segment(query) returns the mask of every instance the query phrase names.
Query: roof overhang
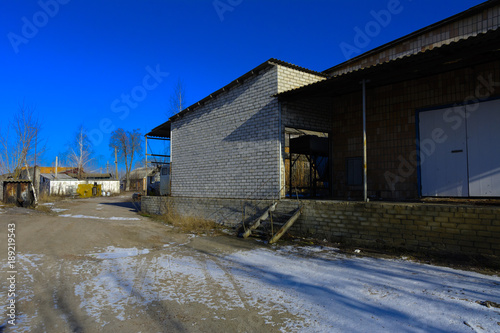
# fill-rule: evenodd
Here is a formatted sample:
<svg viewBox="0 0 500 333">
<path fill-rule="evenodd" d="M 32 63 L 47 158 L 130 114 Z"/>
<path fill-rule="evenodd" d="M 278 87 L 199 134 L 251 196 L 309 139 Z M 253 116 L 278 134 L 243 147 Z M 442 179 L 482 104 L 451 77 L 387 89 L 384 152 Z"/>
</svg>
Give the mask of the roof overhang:
<svg viewBox="0 0 500 333">
<path fill-rule="evenodd" d="M 148 133 L 146 135 L 147 137 L 152 138 L 170 138 L 171 125 L 171 121 L 170 120 L 156 127 Z"/>
<path fill-rule="evenodd" d="M 498 5 L 500 1 L 496 0 L 489 0 L 475 6 L 457 14 L 435 23 L 413 32 L 407 35 L 375 48 L 328 69 L 323 72 L 331 74 L 331 73 L 339 69 L 347 67 L 356 62 L 371 55 L 387 50 L 396 45 L 400 45 L 408 41 L 417 36 L 422 35 L 431 31 L 435 31 L 444 26 L 482 12 L 490 8 Z"/>
<path fill-rule="evenodd" d="M 464 68 L 473 67 L 480 64 L 500 60 L 500 28 L 459 41 L 449 43 L 436 48 L 390 61 L 336 76 L 313 84 L 281 93 L 276 95 L 280 101 L 289 101 L 313 98 L 327 97 L 331 98 L 355 92 L 361 91 L 360 84 L 361 80 L 368 80 L 367 87 L 377 87 L 417 79 Z"/>
</svg>

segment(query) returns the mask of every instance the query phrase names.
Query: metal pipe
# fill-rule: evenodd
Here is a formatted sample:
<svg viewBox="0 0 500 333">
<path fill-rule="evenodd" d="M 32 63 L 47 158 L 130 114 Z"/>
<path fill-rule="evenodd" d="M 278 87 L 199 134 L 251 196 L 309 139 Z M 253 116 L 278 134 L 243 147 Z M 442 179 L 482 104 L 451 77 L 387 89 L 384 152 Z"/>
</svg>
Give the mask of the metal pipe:
<svg viewBox="0 0 500 333">
<path fill-rule="evenodd" d="M 366 82 L 367 82 L 364 78 L 361 83 L 362 83 L 362 87 L 363 121 L 363 160 L 364 188 L 364 201 L 366 202 L 368 201 L 367 190 L 367 151 L 366 128 Z"/>
<path fill-rule="evenodd" d="M 284 139 L 282 136 L 282 107 L 281 102 L 278 101 L 278 107 L 279 105 L 278 114 L 278 146 L 279 152 L 278 157 L 278 161 L 279 187 L 279 191 L 277 200 L 281 200 L 281 192 L 283 180 L 282 177 L 282 163 L 284 163 L 283 159 Z"/>
</svg>

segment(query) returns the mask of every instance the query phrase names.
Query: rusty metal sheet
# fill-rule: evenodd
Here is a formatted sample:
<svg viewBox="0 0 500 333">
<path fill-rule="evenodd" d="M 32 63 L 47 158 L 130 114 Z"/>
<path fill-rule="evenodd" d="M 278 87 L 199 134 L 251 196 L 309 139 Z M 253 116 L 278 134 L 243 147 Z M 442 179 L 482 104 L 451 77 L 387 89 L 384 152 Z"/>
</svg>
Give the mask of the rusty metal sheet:
<svg viewBox="0 0 500 333">
<path fill-rule="evenodd" d="M 27 207 L 32 205 L 34 201 L 30 181 L 4 181 L 4 202 L 10 204 L 15 204 L 23 207 Z"/>
</svg>

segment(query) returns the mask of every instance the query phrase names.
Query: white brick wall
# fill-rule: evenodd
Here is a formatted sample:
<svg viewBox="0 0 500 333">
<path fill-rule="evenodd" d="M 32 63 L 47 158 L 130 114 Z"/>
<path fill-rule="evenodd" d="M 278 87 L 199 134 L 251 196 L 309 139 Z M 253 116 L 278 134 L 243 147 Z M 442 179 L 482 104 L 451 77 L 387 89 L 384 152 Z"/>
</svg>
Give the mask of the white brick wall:
<svg viewBox="0 0 500 333">
<path fill-rule="evenodd" d="M 294 89 L 317 82 L 327 78 L 310 73 L 306 73 L 288 67 L 282 66 L 278 66 L 278 93 Z"/>
<path fill-rule="evenodd" d="M 280 188 L 281 144 L 282 138 L 278 99 L 272 96 L 280 92 L 311 83 L 324 78 L 280 65 L 276 65 L 267 68 L 238 85 L 219 95 L 214 99 L 173 121 L 172 126 L 172 196 L 181 197 L 220 198 L 241 198 L 245 199 L 266 198 L 276 196 Z"/>
<path fill-rule="evenodd" d="M 210 101 L 205 105 L 185 114 L 185 116 L 173 122 L 172 127 L 172 196 L 231 198 L 264 197 L 277 191 L 279 183 L 276 153 L 278 145 L 278 101 L 271 96 L 277 93 L 276 67 L 270 67 Z"/>
</svg>

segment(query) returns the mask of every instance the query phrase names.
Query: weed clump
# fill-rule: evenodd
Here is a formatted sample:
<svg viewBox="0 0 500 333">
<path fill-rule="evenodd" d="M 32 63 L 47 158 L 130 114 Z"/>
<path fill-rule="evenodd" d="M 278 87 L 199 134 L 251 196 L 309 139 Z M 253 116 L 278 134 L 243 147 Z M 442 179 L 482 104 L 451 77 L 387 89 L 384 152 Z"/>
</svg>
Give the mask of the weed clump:
<svg viewBox="0 0 500 333">
<path fill-rule="evenodd" d="M 223 234 L 223 227 L 219 224 L 213 221 L 208 220 L 201 217 L 190 215 L 180 214 L 171 204 L 166 204 L 164 211 L 166 212 L 161 215 L 157 216 L 157 217 L 161 222 L 172 226 L 178 229 L 182 232 L 187 233 L 192 233 L 198 235 L 219 235 Z"/>
</svg>

